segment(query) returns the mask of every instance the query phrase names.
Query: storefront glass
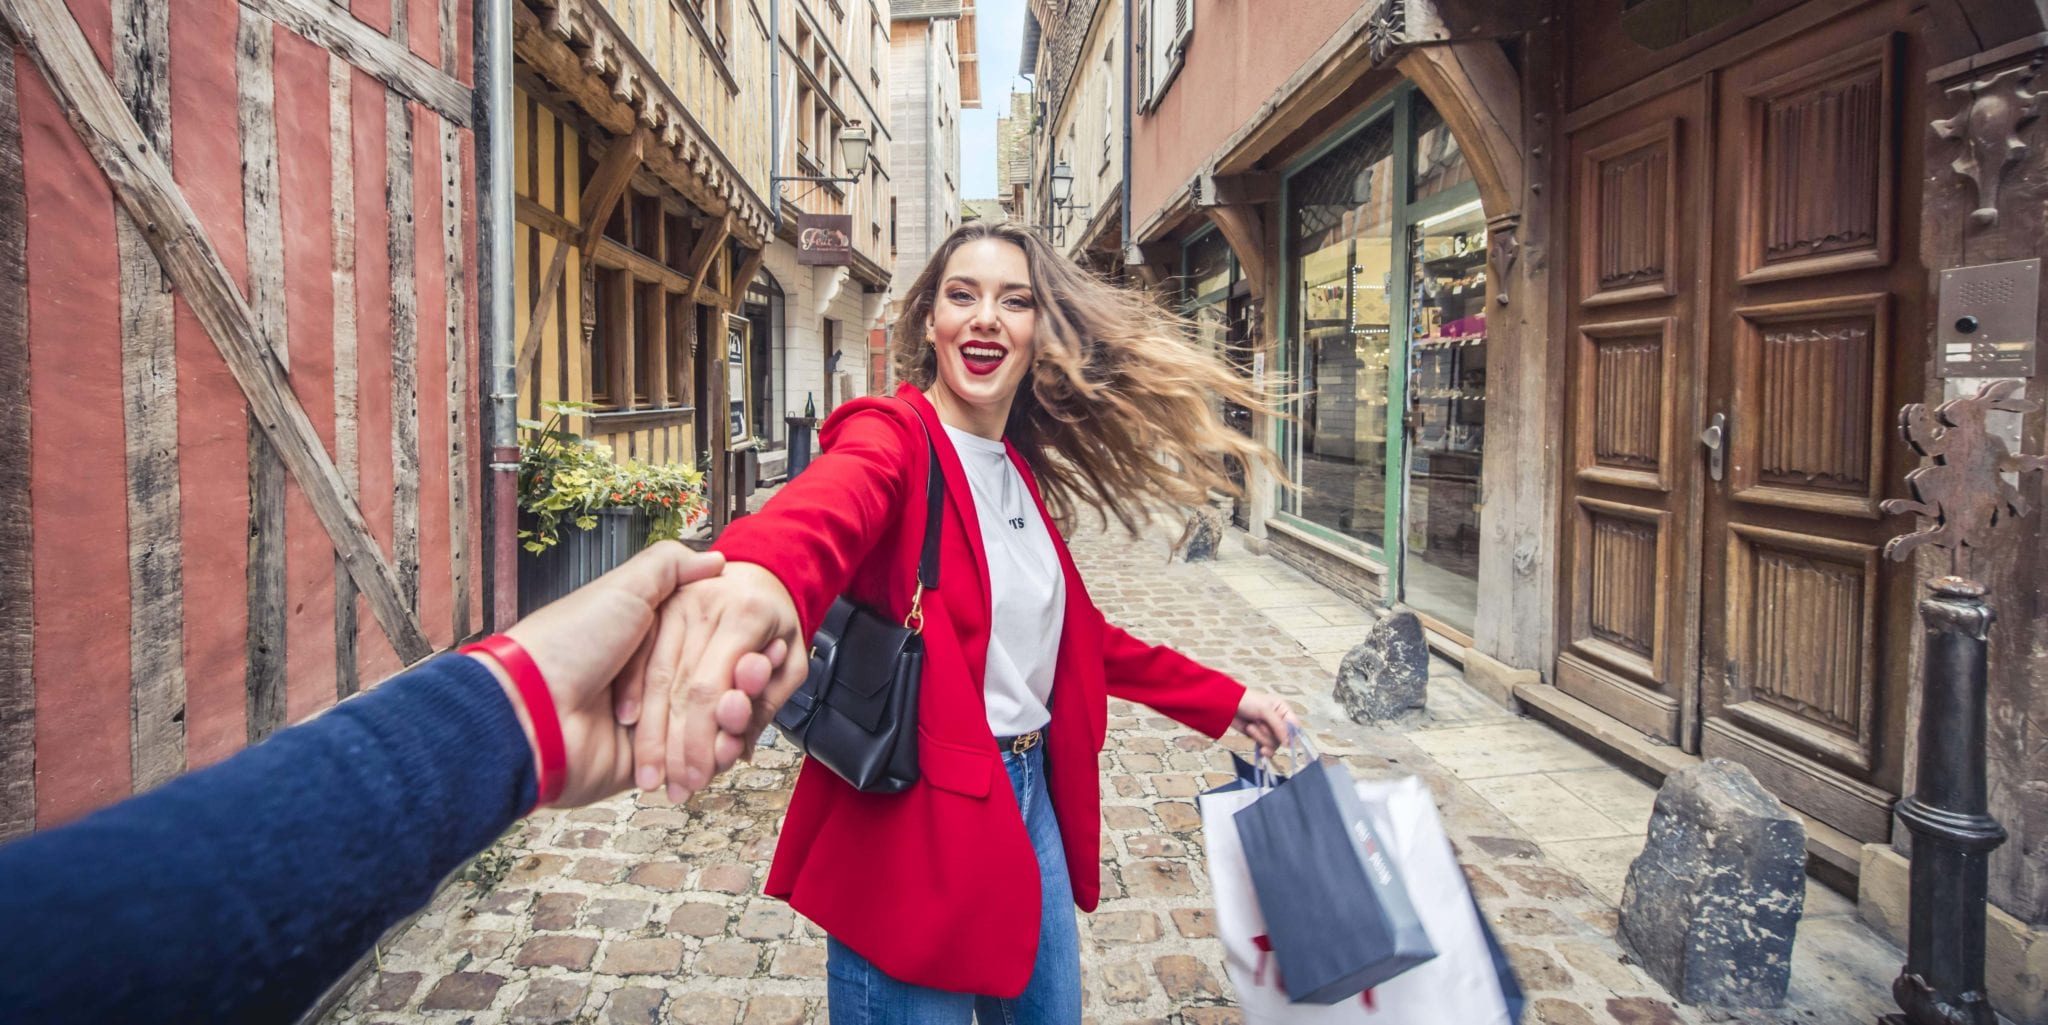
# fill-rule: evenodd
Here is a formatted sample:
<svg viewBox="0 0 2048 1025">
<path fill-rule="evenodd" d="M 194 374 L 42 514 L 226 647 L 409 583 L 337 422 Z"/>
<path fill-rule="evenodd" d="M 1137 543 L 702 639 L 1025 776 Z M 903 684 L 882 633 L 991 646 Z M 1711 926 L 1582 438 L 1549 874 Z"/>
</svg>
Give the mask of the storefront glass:
<svg viewBox="0 0 2048 1025">
<path fill-rule="evenodd" d="M 1288 512 L 1375 548 L 1385 544 L 1388 469 L 1387 414 L 1394 218 L 1394 130 L 1391 116 L 1372 123 L 1290 180 L 1290 214 L 1296 283 L 1293 367 L 1301 393 L 1292 472 L 1301 489 L 1287 493 Z"/>
<path fill-rule="evenodd" d="M 1476 201 L 1416 223 L 1411 230 L 1410 293 L 1408 483 L 1405 514 L 1404 598 L 1411 606 L 1469 631 L 1476 604 L 1479 541 L 1480 477 L 1485 421 L 1487 273 L 1485 218 Z"/>
<path fill-rule="evenodd" d="M 1453 629 L 1471 630 L 1475 613 L 1486 361 L 1486 224 L 1468 162 L 1448 127 L 1417 90 L 1408 89 L 1352 133 L 1292 169 L 1286 178 L 1288 266 L 1286 372 L 1297 393 L 1295 422 L 1281 425 L 1282 452 L 1299 492 L 1283 492 L 1281 507 L 1300 527 L 1351 543 L 1386 567 L 1389 594 Z"/>
</svg>

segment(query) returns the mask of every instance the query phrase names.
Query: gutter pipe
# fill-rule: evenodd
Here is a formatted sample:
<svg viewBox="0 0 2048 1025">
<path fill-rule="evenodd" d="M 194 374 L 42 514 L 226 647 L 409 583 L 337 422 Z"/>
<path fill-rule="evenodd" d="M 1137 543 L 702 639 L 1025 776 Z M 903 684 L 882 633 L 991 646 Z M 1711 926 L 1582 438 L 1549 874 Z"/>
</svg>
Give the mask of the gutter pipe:
<svg viewBox="0 0 2048 1025">
<path fill-rule="evenodd" d="M 517 556 L 517 477 L 520 456 L 517 433 L 516 349 L 513 336 L 514 232 L 513 46 L 510 2 L 477 4 L 473 106 L 478 166 L 478 322 L 482 342 L 483 424 L 489 454 L 487 487 L 483 489 L 481 509 L 489 570 L 483 575 L 484 632 L 500 631 L 518 619 Z"/>
<path fill-rule="evenodd" d="M 1133 128 L 1134 122 L 1133 87 L 1134 65 L 1131 56 L 1134 44 L 1135 0 L 1122 0 L 1124 25 L 1122 52 L 1123 81 L 1122 124 L 1122 188 L 1120 222 L 1120 246 L 1126 258 L 1119 261 L 1120 266 L 1127 265 L 1127 256 L 1136 243 L 1131 236 L 1133 225 Z"/>
</svg>

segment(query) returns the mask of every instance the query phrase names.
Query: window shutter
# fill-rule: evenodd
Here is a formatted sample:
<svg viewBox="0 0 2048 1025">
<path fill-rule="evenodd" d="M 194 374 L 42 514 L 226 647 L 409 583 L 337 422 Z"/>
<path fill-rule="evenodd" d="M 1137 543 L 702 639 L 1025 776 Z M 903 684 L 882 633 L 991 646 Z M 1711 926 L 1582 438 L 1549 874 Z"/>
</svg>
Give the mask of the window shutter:
<svg viewBox="0 0 2048 1025">
<path fill-rule="evenodd" d="M 1172 49 L 1177 26 L 1178 10 L 1177 4 L 1185 0 L 1154 0 L 1148 41 L 1151 47 L 1149 93 L 1155 101 L 1161 93 L 1173 64 Z"/>
</svg>

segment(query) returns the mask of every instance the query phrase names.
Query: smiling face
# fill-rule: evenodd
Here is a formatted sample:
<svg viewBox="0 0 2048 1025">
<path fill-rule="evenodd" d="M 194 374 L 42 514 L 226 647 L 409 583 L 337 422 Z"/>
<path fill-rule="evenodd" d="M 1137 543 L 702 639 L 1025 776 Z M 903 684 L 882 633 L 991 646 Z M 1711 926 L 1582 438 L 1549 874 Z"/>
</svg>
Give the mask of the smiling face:
<svg viewBox="0 0 2048 1025">
<path fill-rule="evenodd" d="M 938 281 L 926 325 L 929 340 L 936 350 L 937 375 L 927 393 L 945 424 L 994 440 L 1001 437 L 1016 394 L 1034 362 L 1037 300 L 1032 289 L 1029 262 L 1023 249 L 1008 241 L 986 237 L 959 246 L 948 260 Z"/>
</svg>

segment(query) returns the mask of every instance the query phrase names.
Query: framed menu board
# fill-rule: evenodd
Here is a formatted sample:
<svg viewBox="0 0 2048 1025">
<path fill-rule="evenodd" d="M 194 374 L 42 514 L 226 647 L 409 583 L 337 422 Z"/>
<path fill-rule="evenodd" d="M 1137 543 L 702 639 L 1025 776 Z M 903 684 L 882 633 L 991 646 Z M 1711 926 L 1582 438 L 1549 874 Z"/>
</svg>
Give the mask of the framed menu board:
<svg viewBox="0 0 2048 1025">
<path fill-rule="evenodd" d="M 728 446 L 735 446 L 750 440 L 749 427 L 752 421 L 750 385 L 751 376 L 748 370 L 748 360 L 751 322 L 742 316 L 727 313 L 725 329 L 727 388 Z"/>
</svg>

